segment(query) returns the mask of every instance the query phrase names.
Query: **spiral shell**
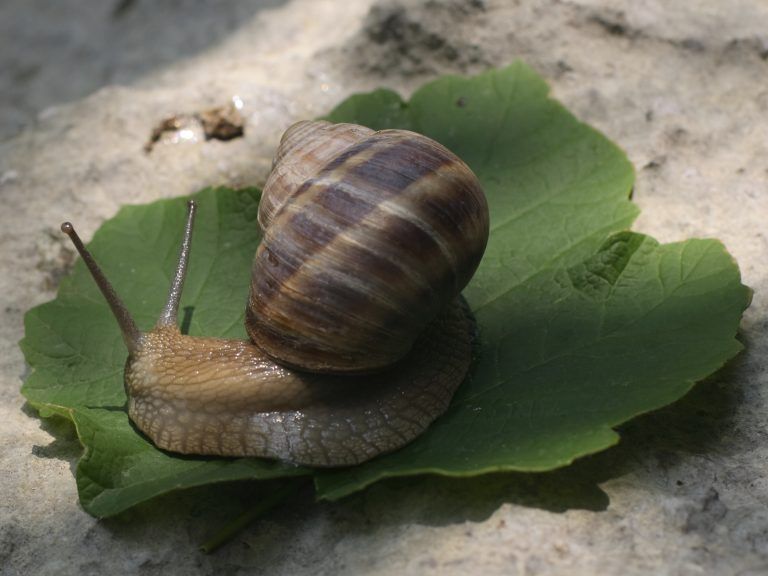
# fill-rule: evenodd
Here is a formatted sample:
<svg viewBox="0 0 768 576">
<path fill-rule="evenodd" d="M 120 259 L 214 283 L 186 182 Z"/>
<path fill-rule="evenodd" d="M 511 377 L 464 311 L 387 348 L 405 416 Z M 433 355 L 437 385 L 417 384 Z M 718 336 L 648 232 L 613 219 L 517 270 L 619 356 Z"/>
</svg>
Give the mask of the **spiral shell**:
<svg viewBox="0 0 768 576">
<path fill-rule="evenodd" d="M 404 358 L 425 328 L 464 288 L 480 262 L 488 237 L 488 206 L 477 178 L 461 160 L 437 142 L 416 133 L 402 130 L 373 131 L 356 125 L 302 122 L 290 128 L 284 136 L 270 177 L 265 187 L 259 217 L 264 237 L 254 259 L 246 324 L 251 340 L 278 363 L 313 372 L 360 373 L 380 370 Z"/>
</svg>

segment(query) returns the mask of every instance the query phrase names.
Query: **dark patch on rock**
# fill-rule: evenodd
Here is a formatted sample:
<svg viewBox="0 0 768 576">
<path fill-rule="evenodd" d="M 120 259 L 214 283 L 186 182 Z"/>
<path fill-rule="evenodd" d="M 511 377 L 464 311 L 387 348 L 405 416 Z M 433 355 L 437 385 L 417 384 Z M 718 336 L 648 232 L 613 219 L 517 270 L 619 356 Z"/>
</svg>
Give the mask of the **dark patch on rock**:
<svg viewBox="0 0 768 576">
<path fill-rule="evenodd" d="M 6 518 L 0 528 L 0 566 L 9 567 L 13 556 L 18 544 L 25 544 L 29 538 L 27 533 L 17 521 Z"/>
<path fill-rule="evenodd" d="M 118 19 L 124 16 L 129 12 L 136 6 L 137 0 L 118 0 L 114 6 L 112 12 L 112 16 L 114 19 Z"/>
<path fill-rule="evenodd" d="M 207 140 L 214 139 L 226 141 L 243 136 L 244 132 L 244 119 L 237 108 L 232 104 L 215 108 L 198 113 L 197 117 L 202 124 L 205 136 Z"/>
<path fill-rule="evenodd" d="M 69 275 L 74 265 L 75 253 L 69 246 L 65 236 L 57 229 L 49 228 L 44 231 L 43 237 L 38 240 L 36 247 L 36 268 L 44 274 L 42 288 L 46 291 L 52 291 L 57 289 L 62 278 Z"/>
<path fill-rule="evenodd" d="M 692 532 L 711 532 L 714 528 L 728 513 L 728 509 L 720 499 L 718 491 L 711 487 L 704 496 L 701 502 L 700 507 L 690 512 L 683 530 L 687 533 Z"/>
<path fill-rule="evenodd" d="M 672 146 L 684 145 L 688 142 L 689 138 L 689 132 L 684 128 L 678 126 L 676 127 L 671 127 L 664 132 L 665 137 Z"/>
<path fill-rule="evenodd" d="M 207 141 L 213 139 L 226 141 L 243 136 L 244 132 L 245 120 L 236 106 L 233 103 L 191 114 L 181 114 L 172 116 L 161 121 L 152 129 L 149 140 L 144 147 L 145 152 L 150 153 L 155 145 L 162 140 L 167 140 L 174 143 L 184 139 L 195 140 L 201 137 Z M 190 135 L 186 138 L 181 136 L 182 131 L 187 131 Z"/>
<path fill-rule="evenodd" d="M 706 47 L 704 43 L 700 40 L 695 38 L 686 38 L 679 43 L 680 47 L 686 50 L 693 52 L 700 53 L 705 51 Z"/>
<path fill-rule="evenodd" d="M 660 169 L 666 162 L 666 156 L 658 156 L 653 158 L 653 159 L 643 166 L 643 170 L 649 170 L 654 171 Z"/>
<path fill-rule="evenodd" d="M 483 27 L 479 21 L 485 12 L 485 3 L 478 0 L 457 0 L 443 1 L 433 0 L 422 3 L 405 0 L 393 0 L 379 3 L 373 6 L 366 17 L 362 30 L 344 50 L 345 59 L 365 72 L 379 75 L 396 74 L 406 76 L 438 73 L 449 70 L 467 71 L 472 65 L 488 65 L 482 50 L 469 32 Z"/>
<path fill-rule="evenodd" d="M 644 36 L 643 32 L 637 28 L 633 28 L 628 22 L 624 12 L 616 10 L 604 10 L 599 12 L 593 12 L 587 16 L 587 21 L 596 25 L 609 35 L 612 36 L 633 39 Z"/>
<path fill-rule="evenodd" d="M 152 129 L 149 140 L 144 146 L 145 152 L 149 153 L 160 140 L 167 136 L 180 133 L 183 129 L 192 130 L 195 126 L 197 122 L 193 115 L 175 115 L 162 120 Z"/>
<path fill-rule="evenodd" d="M 764 61 L 768 61 L 768 39 L 753 37 L 747 38 L 736 38 L 731 40 L 725 47 L 724 51 L 726 55 L 731 54 L 737 55 L 752 54 Z"/>
<path fill-rule="evenodd" d="M 616 17 L 623 19 L 624 18 L 623 13 L 617 13 L 610 17 L 605 15 L 597 14 L 593 15 L 590 20 L 601 27 L 605 31 L 609 34 L 615 36 L 626 36 L 630 34 L 625 23 L 619 21 Z"/>
<path fill-rule="evenodd" d="M 558 60 L 556 64 L 556 74 L 558 78 L 574 70 L 569 63 L 564 60 Z"/>
</svg>

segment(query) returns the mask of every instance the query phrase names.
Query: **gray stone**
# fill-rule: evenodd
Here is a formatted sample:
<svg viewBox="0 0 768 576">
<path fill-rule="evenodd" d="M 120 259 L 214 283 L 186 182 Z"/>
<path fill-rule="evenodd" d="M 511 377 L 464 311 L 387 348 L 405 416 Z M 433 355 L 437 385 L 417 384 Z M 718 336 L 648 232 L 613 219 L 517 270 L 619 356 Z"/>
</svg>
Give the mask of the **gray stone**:
<svg viewBox="0 0 768 576">
<path fill-rule="evenodd" d="M 0 570 L 4 574 L 467 574 L 768 574 L 767 312 L 768 124 L 768 5 L 746 0 L 700 0 L 672 5 L 655 0 L 538 0 L 524 3 L 495 0 L 367 0 L 341 5 L 330 0 L 267 2 L 200 3 L 102 2 L 75 0 L 47 5 L 18 0 L 0 6 L 0 131 L 1 264 L 0 383 L 0 490 Z M 638 171 L 634 198 L 643 211 L 634 228 L 667 242 L 698 236 L 720 237 L 740 264 L 745 282 L 756 290 L 740 332 L 748 350 L 677 404 L 623 425 L 621 445 L 550 474 L 506 474 L 459 481 L 432 477 L 384 482 L 336 504 L 312 504 L 309 493 L 260 519 L 214 556 L 199 555 L 195 545 L 258 496 L 259 487 L 248 483 L 169 495 L 110 520 L 96 521 L 79 508 L 73 474 L 81 450 L 70 426 L 60 421 L 37 420 L 18 392 L 26 367 L 18 347 L 24 311 L 55 296 L 55 286 L 72 263 L 72 253 L 55 231 L 62 218 L 73 218 L 86 238 L 122 205 L 189 193 L 209 184 L 262 183 L 280 132 L 293 120 L 320 115 L 349 93 L 384 85 L 406 93 L 440 73 L 473 73 L 504 64 L 521 57 L 548 79 L 555 98 L 624 147 Z M 228 104 L 235 96 L 244 103 L 245 137 L 229 141 L 159 142 L 149 155 L 142 149 L 161 120 Z"/>
</svg>

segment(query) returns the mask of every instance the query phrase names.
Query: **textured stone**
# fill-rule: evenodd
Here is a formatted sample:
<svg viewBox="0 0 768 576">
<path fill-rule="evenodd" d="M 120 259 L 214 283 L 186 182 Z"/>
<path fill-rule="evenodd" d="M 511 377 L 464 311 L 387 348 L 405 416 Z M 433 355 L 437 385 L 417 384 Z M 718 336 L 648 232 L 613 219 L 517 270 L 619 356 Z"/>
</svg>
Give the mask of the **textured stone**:
<svg viewBox="0 0 768 576">
<path fill-rule="evenodd" d="M 496 0 L 369 0 L 339 4 L 330 0 L 295 0 L 283 3 L 231 2 L 225 12 L 217 4 L 70 1 L 51 6 L 19 0 L 0 6 L 0 157 L 2 321 L 0 325 L 0 492 L 0 570 L 4 574 L 379 574 L 768 574 L 768 378 L 767 285 L 768 151 L 768 5 L 746 0 L 699 0 L 673 5 L 656 0 L 539 0 L 521 3 Z M 741 337 L 748 347 L 735 361 L 675 405 L 624 425 L 621 445 L 552 474 L 492 476 L 459 481 L 432 477 L 384 482 L 339 503 L 312 505 L 309 493 L 257 521 L 215 556 L 198 555 L 195 545 L 259 495 L 260 487 L 248 483 L 170 495 L 106 521 L 97 521 L 80 510 L 72 473 L 81 448 L 68 424 L 36 419 L 17 391 L 26 369 L 18 347 L 24 311 L 53 297 L 56 283 L 72 262 L 72 253 L 54 231 L 62 218 L 76 219 L 85 238 L 122 205 L 188 193 L 209 184 L 262 183 L 281 130 L 294 119 L 320 115 L 349 93 L 385 85 L 406 93 L 439 73 L 475 73 L 521 57 L 544 75 L 563 104 L 625 148 L 638 171 L 634 198 L 643 210 L 635 228 L 666 242 L 700 235 L 720 237 L 741 265 L 745 282 L 755 289 L 754 303 L 745 315 Z M 244 138 L 158 143 L 149 155 L 143 149 L 156 125 L 173 115 L 192 115 L 229 103 L 234 96 L 243 101 Z"/>
</svg>

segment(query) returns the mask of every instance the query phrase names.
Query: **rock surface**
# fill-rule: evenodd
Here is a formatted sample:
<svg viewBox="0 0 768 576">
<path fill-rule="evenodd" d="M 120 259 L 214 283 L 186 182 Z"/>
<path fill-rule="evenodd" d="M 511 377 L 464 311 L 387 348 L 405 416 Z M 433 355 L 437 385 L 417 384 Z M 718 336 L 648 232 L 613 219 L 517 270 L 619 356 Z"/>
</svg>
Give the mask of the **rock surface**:
<svg viewBox="0 0 768 576">
<path fill-rule="evenodd" d="M 0 571 L 4 574 L 447 574 L 768 574 L 768 321 L 768 239 L 765 232 L 768 204 L 768 5 L 747 0 L 697 0 L 673 6 L 658 0 L 538 0 L 524 3 L 495 0 L 368 0 L 340 5 L 330 0 L 210 3 L 69 0 L 52 5 L 18 0 L 0 6 L 0 214 L 2 321 L 0 325 L 0 490 Z M 405 93 L 441 73 L 472 73 L 522 57 L 550 82 L 555 98 L 624 147 L 639 172 L 634 197 L 643 211 L 635 227 L 665 242 L 698 236 L 720 237 L 741 265 L 745 283 L 756 291 L 742 324 L 745 353 L 677 404 L 622 427 L 622 445 L 551 474 L 498 475 L 462 481 L 434 478 L 385 482 L 337 504 L 310 505 L 309 493 L 258 521 L 214 556 L 197 554 L 196 545 L 256 496 L 250 484 L 170 495 L 108 521 L 96 521 L 78 507 L 73 471 L 81 450 L 69 426 L 37 419 L 18 392 L 26 367 L 18 347 L 24 311 L 50 298 L 74 258 L 55 228 L 64 217 L 75 217 L 85 238 L 122 205 L 189 193 L 206 185 L 262 183 L 280 132 L 291 120 L 320 115 L 350 93 L 385 85 Z M 160 141 L 149 155 L 142 149 L 162 119 L 242 102 L 246 136 L 226 142 L 192 138 L 176 143 Z"/>
</svg>

